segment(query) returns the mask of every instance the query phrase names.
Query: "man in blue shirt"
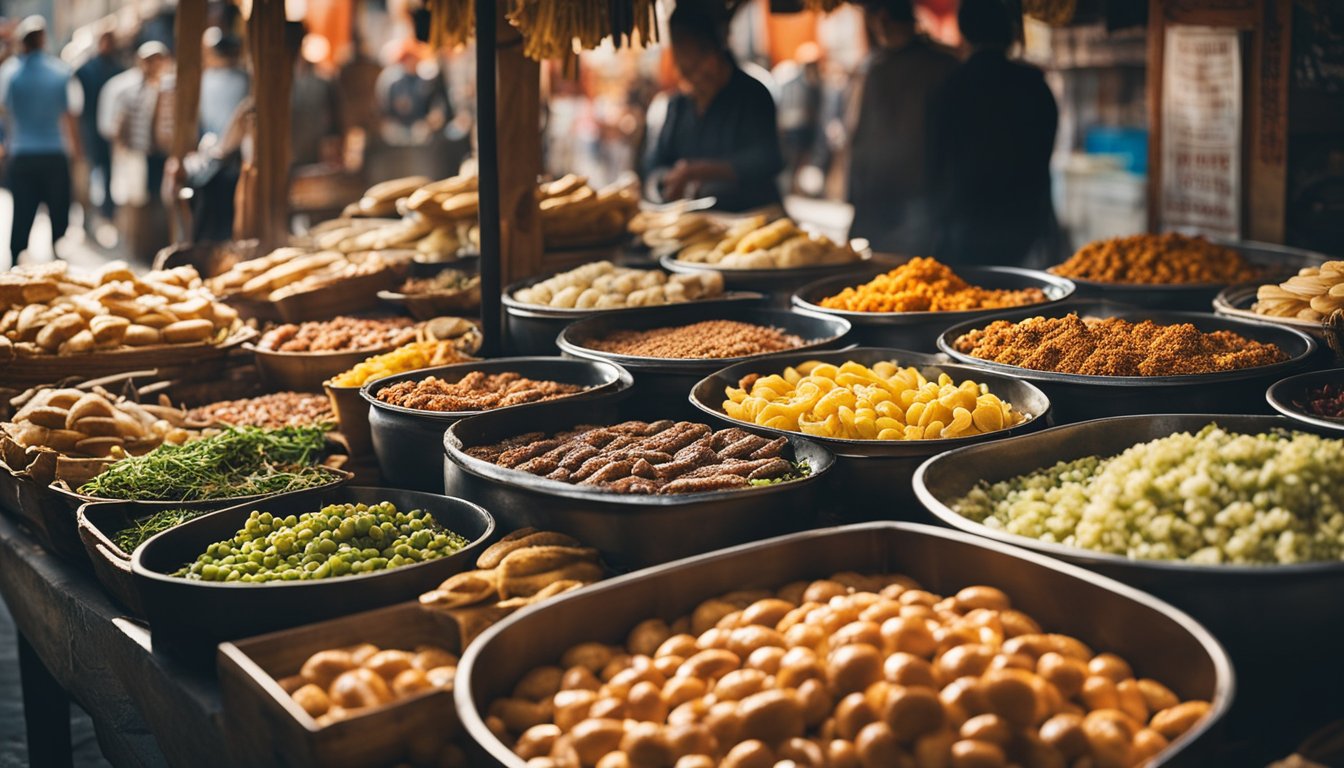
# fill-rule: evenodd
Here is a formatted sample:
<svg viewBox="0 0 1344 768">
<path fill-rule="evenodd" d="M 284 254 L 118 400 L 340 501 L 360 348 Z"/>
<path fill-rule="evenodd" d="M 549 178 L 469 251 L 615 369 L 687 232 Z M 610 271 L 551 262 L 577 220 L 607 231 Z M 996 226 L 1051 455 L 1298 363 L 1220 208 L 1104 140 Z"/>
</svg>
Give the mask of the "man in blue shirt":
<svg viewBox="0 0 1344 768">
<path fill-rule="evenodd" d="M 9 250 L 15 264 L 28 246 L 29 236 L 39 205 L 45 204 L 51 221 L 53 246 L 67 231 L 71 199 L 70 164 L 61 130 L 63 122 L 72 156 L 79 156 L 79 141 L 75 115 L 79 93 L 69 68 L 58 59 L 43 53 L 46 37 L 46 22 L 39 16 L 29 16 L 16 26 L 13 37 L 20 41 L 21 53 L 0 66 L 0 103 L 8 123 L 9 179 L 14 201 L 14 216 Z"/>
</svg>

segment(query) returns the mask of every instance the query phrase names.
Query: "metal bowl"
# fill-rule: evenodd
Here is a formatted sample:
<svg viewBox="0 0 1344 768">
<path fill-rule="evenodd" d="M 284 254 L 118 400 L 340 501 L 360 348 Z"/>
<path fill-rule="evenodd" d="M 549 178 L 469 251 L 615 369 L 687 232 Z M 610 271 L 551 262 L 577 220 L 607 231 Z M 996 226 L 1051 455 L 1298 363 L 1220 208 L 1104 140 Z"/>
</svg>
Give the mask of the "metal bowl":
<svg viewBox="0 0 1344 768">
<path fill-rule="evenodd" d="M 1321 344 L 1322 352 L 1330 352 L 1329 344 L 1333 336 L 1339 336 L 1334 345 L 1344 351 L 1344 330 L 1338 329 L 1328 323 L 1292 318 L 1266 315 L 1255 312 L 1252 307 L 1256 301 L 1259 284 L 1243 284 L 1227 287 L 1214 298 L 1213 307 L 1216 315 L 1280 325 L 1305 332 L 1317 339 Z"/>
<path fill-rule="evenodd" d="M 458 421 L 444 435 L 444 485 L 447 493 L 475 499 L 488 506 L 504 528 L 515 529 L 530 526 L 563 532 L 599 549 L 607 563 L 622 570 L 644 567 L 779 533 L 800 530 L 815 522 L 818 491 L 834 460 L 828 450 L 797 435 L 788 438 L 795 460 L 807 461 L 811 474 L 798 480 L 759 487 L 702 493 L 658 495 L 617 493 L 550 480 L 467 456 L 466 447 L 489 444 L 535 430 L 551 434 L 588 422 L 589 416 L 570 404 L 542 404 L 532 409 L 491 412 Z"/>
<path fill-rule="evenodd" d="M 495 521 L 484 509 L 465 500 L 417 492 L 383 488 L 347 487 L 285 495 L 256 502 L 229 507 L 160 533 L 140 546 L 132 556 L 132 572 L 154 635 L 155 651 L 168 648 L 192 662 L 213 664 L 216 643 L 315 622 L 410 599 L 457 573 L 473 567 L 479 551 L 495 530 Z M 192 581 L 168 575 L 191 562 L 210 544 L 230 538 L 240 529 L 254 509 L 282 516 L 318 511 L 325 505 L 337 503 L 376 503 L 390 501 L 400 510 L 421 509 L 429 511 L 440 524 L 468 539 L 468 545 L 452 555 L 383 571 L 308 581 L 280 581 L 255 584 Z"/>
<path fill-rule="evenodd" d="M 1077 301 L 1041 310 L 1030 308 L 1001 313 L 950 327 L 938 338 L 938 347 L 956 361 L 987 371 L 1016 376 L 1036 383 L 1050 397 L 1058 423 L 1067 423 L 1105 416 L 1182 412 L 1269 413 L 1262 394 L 1267 384 L 1307 365 L 1317 345 L 1311 337 L 1299 331 L 1272 324 L 1221 317 L 1209 313 L 1165 312 L 1109 303 Z M 1149 320 L 1162 324 L 1191 323 L 1203 332 L 1228 330 L 1255 341 L 1276 343 L 1290 358 L 1275 364 L 1227 372 L 1170 376 L 1099 376 L 1049 372 L 987 361 L 956 350 L 954 344 L 961 335 L 999 320 L 1018 321 L 1032 317 L 1062 317 L 1071 312 L 1084 316 L 1117 317 L 1134 322 Z"/>
<path fill-rule="evenodd" d="M 563 402 L 575 407 L 582 405 L 590 409 L 602 408 L 607 415 L 614 416 L 613 404 L 631 387 L 632 376 L 619 366 L 607 362 L 546 357 L 517 357 L 455 364 L 413 371 L 374 380 L 360 388 L 360 394 L 368 408 L 371 439 L 384 482 L 389 486 L 439 493 L 443 492 L 442 444 L 444 433 L 451 425 L 464 418 L 479 415 L 481 411 L 436 412 L 413 409 L 391 404 L 378 399 L 378 393 L 388 386 L 404 381 L 419 381 L 432 376 L 455 381 L 474 371 L 489 373 L 513 372 L 535 380 L 555 381 L 589 387 L 585 391 L 547 402 Z M 543 403 L 507 407 L 499 410 L 527 410 Z"/>
<path fill-rule="evenodd" d="M 265 350 L 253 344 L 245 344 L 244 348 L 253 353 L 256 365 L 264 381 L 274 390 L 289 390 L 305 392 L 322 392 L 324 382 L 370 357 L 391 351 L 394 347 L 385 347 L 367 350 L 324 352 L 281 352 Z"/>
<path fill-rule="evenodd" d="M 702 601 L 735 589 L 776 588 L 794 580 L 823 578 L 842 571 L 907 574 L 935 592 L 950 594 L 968 585 L 988 584 L 1008 592 L 1016 607 L 1028 613 L 1050 631 L 1068 633 L 1097 648 L 1117 653 L 1131 662 L 1137 674 L 1162 680 L 1182 697 L 1210 700 L 1211 715 L 1163 752 L 1152 765 L 1191 765 L 1207 758 L 1219 723 L 1232 702 L 1235 685 L 1230 662 L 1217 640 L 1191 618 L 1170 605 L 1111 580 L 1043 556 L 963 534 L 920 525 L 884 522 L 812 531 L 719 551 L 603 582 L 519 612 L 492 627 L 468 647 L 460 664 L 454 694 L 459 714 L 479 753 L 471 763 L 524 768 L 525 764 L 483 724 L 491 701 L 511 695 L 515 683 L 532 668 L 556 663 L 566 649 L 583 641 L 623 643 L 631 627 L 654 616 L 669 621 L 691 612 Z"/>
<path fill-rule="evenodd" d="M 520 302 L 512 297 L 519 290 L 529 287 L 555 275 L 545 275 L 511 284 L 505 288 L 501 300 L 505 310 L 505 327 L 510 354 L 523 355 L 552 355 L 557 353 L 556 338 L 569 323 L 589 317 L 600 316 L 622 317 L 632 312 L 639 312 L 644 307 L 628 307 L 596 310 L 592 309 L 544 307 Z M 731 306 L 741 302 L 755 303 L 765 298 L 762 293 L 733 291 L 714 298 L 702 299 L 686 303 L 708 312 L 722 306 Z"/>
<path fill-rule="evenodd" d="M 885 270 L 823 279 L 804 287 L 792 296 L 794 306 L 808 311 L 846 319 L 853 325 L 851 340 L 869 346 L 906 349 L 918 352 L 935 352 L 938 335 L 950 325 L 996 314 L 1003 309 L 932 312 L 861 312 L 832 309 L 821 306 L 820 301 L 846 288 L 862 284 L 882 274 Z M 1031 305 L 1030 309 L 1038 310 L 1068 299 L 1074 292 L 1074 285 L 1070 280 L 1038 271 L 1011 267 L 957 267 L 957 274 L 970 284 L 984 288 L 1018 290 L 1035 287 L 1041 289 L 1047 296 L 1047 302 Z"/>
<path fill-rule="evenodd" d="M 1276 411 L 1293 420 L 1317 429 L 1335 433 L 1344 433 L 1344 418 L 1333 419 L 1309 414 L 1301 410 L 1295 403 L 1307 395 L 1308 391 L 1325 384 L 1344 384 L 1344 368 L 1336 368 L 1328 370 L 1307 372 L 1286 378 L 1275 383 L 1267 391 L 1266 398 L 1271 407 Z"/>
<path fill-rule="evenodd" d="M 1070 277 L 1077 286 L 1077 298 L 1086 300 L 1108 301 L 1159 310 L 1203 312 L 1207 309 L 1227 283 L 1147 284 L 1106 283 Z M 1323 254 L 1274 244 L 1211 238 L 1213 242 L 1235 249 L 1250 263 L 1266 268 L 1266 278 L 1281 274 L 1286 277 L 1304 266 L 1323 263 L 1329 258 Z"/>
<path fill-rule="evenodd" d="M 785 353 L 771 353 L 735 358 L 661 358 L 626 355 L 602 351 L 585 346 L 586 342 L 618 330 L 636 330 L 681 325 L 706 320 L 731 320 L 776 327 L 802 338 L 806 343 L 797 350 L 815 350 L 837 346 L 850 330 L 850 324 L 843 319 L 810 313 L 768 309 L 745 305 L 731 305 L 710 309 L 694 305 L 680 304 L 646 309 L 617 317 L 600 316 L 578 321 L 566 327 L 556 341 L 563 354 L 584 359 L 603 360 L 621 365 L 634 375 L 635 385 L 631 402 L 657 402 L 659 414 L 665 417 L 693 416 L 695 412 L 686 406 L 686 394 L 697 381 L 720 367 L 744 361 L 771 358 Z"/>
<path fill-rule="evenodd" d="M 808 439 L 825 447 L 837 457 L 827 482 L 830 492 L 824 496 L 840 501 L 867 498 L 884 498 L 882 505 L 867 505 L 868 514 L 857 514 L 853 504 L 841 504 L 835 515 L 842 519 L 927 519 L 910 490 L 909 480 L 923 460 L 953 448 L 995 440 L 1042 429 L 1049 423 L 1050 401 L 1039 388 L 1023 380 L 946 362 L 946 357 L 884 348 L 857 348 L 839 351 L 795 353 L 734 364 L 700 380 L 691 391 L 690 400 L 697 409 L 731 426 L 770 436 L 786 436 L 799 434 L 728 417 L 722 408 L 725 387 L 735 387 L 748 374 L 768 375 L 812 359 L 838 365 L 849 360 L 870 366 L 885 360 L 918 367 L 927 378 L 935 379 L 943 371 L 958 379 L 970 378 L 989 386 L 991 391 L 1029 417 L 1021 424 L 989 434 L 949 439 L 900 441 L 882 440 L 863 440 L 807 435 Z"/>
<path fill-rule="evenodd" d="M 1280 416 L 1181 414 L 1100 419 L 1056 428 L 1009 440 L 962 448 L 930 459 L 915 473 L 914 488 L 921 501 L 942 523 L 1000 543 L 1026 548 L 1089 569 L 1170 601 L 1207 626 L 1228 647 L 1236 665 L 1243 694 L 1239 699 L 1239 718 L 1257 737 L 1274 731 L 1264 724 L 1271 720 L 1305 737 L 1313 722 L 1321 723 L 1344 710 L 1344 691 L 1335 683 L 1344 676 L 1337 640 L 1344 632 L 1344 612 L 1337 610 L 1339 593 L 1344 590 L 1344 562 L 1276 566 L 1198 565 L 1175 561 L 1146 561 L 1045 542 L 985 526 L 955 513 L 951 506 L 981 482 L 994 483 L 1080 457 L 1115 455 L 1136 444 L 1183 431 L 1196 431 L 1212 421 L 1231 431 L 1253 433 L 1300 426 Z M 1291 752 L 1297 741 L 1285 741 L 1269 758 Z M 1292 637 L 1291 659 L 1285 655 L 1284 638 Z M 1258 764 L 1249 758 L 1237 764 Z"/>
<path fill-rule="evenodd" d="M 670 272 L 685 274 L 695 274 L 703 272 L 716 272 L 723 276 L 725 287 L 730 290 L 751 290 L 762 291 L 768 295 L 770 305 L 782 309 L 789 309 L 792 294 L 803 286 L 825 277 L 869 270 L 873 253 L 866 239 L 857 239 L 850 242 L 850 247 L 859 254 L 859 259 L 843 263 L 806 266 L 783 269 L 740 269 L 726 268 L 711 264 L 680 261 L 677 252 L 666 252 L 659 259 L 658 264 Z"/>
</svg>

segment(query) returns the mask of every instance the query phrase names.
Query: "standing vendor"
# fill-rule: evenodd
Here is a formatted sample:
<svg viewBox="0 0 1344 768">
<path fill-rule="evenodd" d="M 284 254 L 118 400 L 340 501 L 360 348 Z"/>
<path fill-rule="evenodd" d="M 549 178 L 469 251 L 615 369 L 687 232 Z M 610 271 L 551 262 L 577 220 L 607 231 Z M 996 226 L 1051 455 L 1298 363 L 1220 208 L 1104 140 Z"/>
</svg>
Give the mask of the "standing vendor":
<svg viewBox="0 0 1344 768">
<path fill-rule="evenodd" d="M 739 69 L 723 41 L 722 29 L 715 16 L 682 3 L 672 14 L 669 24 L 673 57 L 682 81 L 682 92 L 670 100 L 664 126 L 650 148 L 644 165 L 651 187 L 665 200 L 714 195 L 719 209 L 736 212 L 780 203 L 777 177 L 784 165 L 779 143 L 774 100 L 766 87 Z"/>
</svg>

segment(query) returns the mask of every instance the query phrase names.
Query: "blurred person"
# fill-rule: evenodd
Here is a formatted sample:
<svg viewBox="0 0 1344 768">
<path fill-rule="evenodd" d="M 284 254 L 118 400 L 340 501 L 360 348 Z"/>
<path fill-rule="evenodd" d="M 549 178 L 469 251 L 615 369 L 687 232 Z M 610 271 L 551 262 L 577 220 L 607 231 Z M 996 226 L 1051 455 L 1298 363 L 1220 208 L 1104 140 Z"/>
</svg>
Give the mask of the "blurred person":
<svg viewBox="0 0 1344 768">
<path fill-rule="evenodd" d="M 439 68 L 431 66 L 432 72 L 421 73 L 421 61 L 415 41 L 405 40 L 395 61 L 381 72 L 375 85 L 375 92 L 382 117 L 380 125 L 382 137 L 388 144 L 402 145 L 423 143 L 433 133 L 443 128 L 452 117 L 448 115 Z"/>
<path fill-rule="evenodd" d="M 341 94 L 337 85 L 319 72 L 318 65 L 327 59 L 331 45 L 325 36 L 309 32 L 303 39 L 291 94 L 291 131 L 292 163 L 294 167 L 323 163 L 340 165 L 343 161 L 343 131 Z"/>
<path fill-rule="evenodd" d="M 854 103 L 858 107 L 849 144 L 848 199 L 855 209 L 849 236 L 867 238 L 876 252 L 923 255 L 932 249 L 929 191 L 924 148 L 930 98 L 959 64 L 954 54 L 917 33 L 912 0 L 864 0 L 865 21 L 875 46 L 864 64 Z"/>
<path fill-rule="evenodd" d="M 241 41 L 235 36 L 225 33 L 220 27 L 211 27 L 203 34 L 203 70 L 201 76 L 198 123 L 200 136 L 212 135 L 217 137 L 222 135 L 240 104 L 250 91 L 251 86 L 250 77 L 241 64 Z"/>
<path fill-rule="evenodd" d="M 822 79 L 820 62 L 821 50 L 817 44 L 809 41 L 799 46 L 792 60 L 782 62 L 774 68 L 773 74 L 779 86 L 778 120 L 784 157 L 786 162 L 785 177 L 791 185 L 799 185 L 798 172 L 807 165 L 819 131 L 822 93 Z"/>
<path fill-rule="evenodd" d="M 160 203 L 167 157 L 162 139 L 172 111 L 167 103 L 171 98 L 172 64 L 167 47 L 158 41 L 143 43 L 137 50 L 137 66 L 112 78 L 105 86 L 98 103 L 98 124 L 100 132 L 112 143 L 112 196 L 119 209 L 119 227 L 136 255 L 148 256 L 167 238 L 159 221 L 163 208 Z"/>
<path fill-rule="evenodd" d="M 105 30 L 98 38 L 94 55 L 74 72 L 83 92 L 83 107 L 79 116 L 80 137 L 90 174 L 89 185 L 91 198 L 93 189 L 99 190 L 98 200 L 94 201 L 99 212 L 105 219 L 112 219 L 115 209 L 111 193 L 111 144 L 99 131 L 97 123 L 97 107 L 101 95 L 108 82 L 126 69 L 118 58 L 116 36 L 112 30 Z M 93 224 L 93 216 L 85 215 L 86 230 Z"/>
<path fill-rule="evenodd" d="M 1050 161 L 1058 122 L 1057 105 L 1040 69 L 1008 58 L 1006 53 L 1016 38 L 1016 24 L 1003 0 L 962 0 L 957 19 L 970 55 L 934 98 L 928 145 L 934 184 L 939 237 L 934 254 L 951 264 L 1043 264 L 1052 263 L 1058 230 L 1051 199 Z"/>
<path fill-rule="evenodd" d="M 52 246 L 63 237 L 68 227 L 72 193 L 70 170 L 71 160 L 80 158 L 79 132 L 76 115 L 80 110 L 81 94 L 71 69 L 58 59 L 44 52 L 47 26 L 42 16 L 28 16 L 13 29 L 13 37 L 19 44 L 19 52 L 0 66 L 0 102 L 8 125 L 7 136 L 8 174 L 14 209 L 9 251 L 14 264 L 28 247 L 31 229 L 40 206 L 45 206 L 51 225 Z"/>
<path fill-rule="evenodd" d="M 665 120 L 645 159 L 646 183 L 661 199 L 672 200 L 695 196 L 715 196 L 720 210 L 739 211 L 778 204 L 781 200 L 776 178 L 783 167 L 774 101 L 767 87 L 738 67 L 724 41 L 724 23 L 709 13 L 684 3 L 675 9 L 669 21 L 672 55 L 682 83 L 680 92 L 668 100 Z"/>
</svg>

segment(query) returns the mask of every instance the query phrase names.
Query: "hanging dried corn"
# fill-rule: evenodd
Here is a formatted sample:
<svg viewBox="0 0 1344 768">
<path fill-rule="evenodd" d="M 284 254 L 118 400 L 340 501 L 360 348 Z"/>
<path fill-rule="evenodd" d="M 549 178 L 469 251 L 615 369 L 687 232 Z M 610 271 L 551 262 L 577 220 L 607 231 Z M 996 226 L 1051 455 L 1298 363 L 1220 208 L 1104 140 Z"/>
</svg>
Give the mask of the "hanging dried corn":
<svg viewBox="0 0 1344 768">
<path fill-rule="evenodd" d="M 1067 25 L 1073 20 L 1076 10 L 1076 0 L 1023 0 L 1022 8 L 1024 15 L 1038 20 L 1054 27 L 1059 27 Z"/>
<path fill-rule="evenodd" d="M 473 37 L 475 20 L 475 0 L 427 0 L 427 6 L 431 15 L 431 34 L 430 43 L 436 49 L 451 48 L 466 44 Z"/>
<path fill-rule="evenodd" d="M 617 46 L 636 43 L 649 44 L 656 40 L 655 0 L 512 0 L 507 19 L 524 35 L 524 54 L 536 60 L 569 59 L 578 51 L 596 48 L 609 36 Z"/>
</svg>

